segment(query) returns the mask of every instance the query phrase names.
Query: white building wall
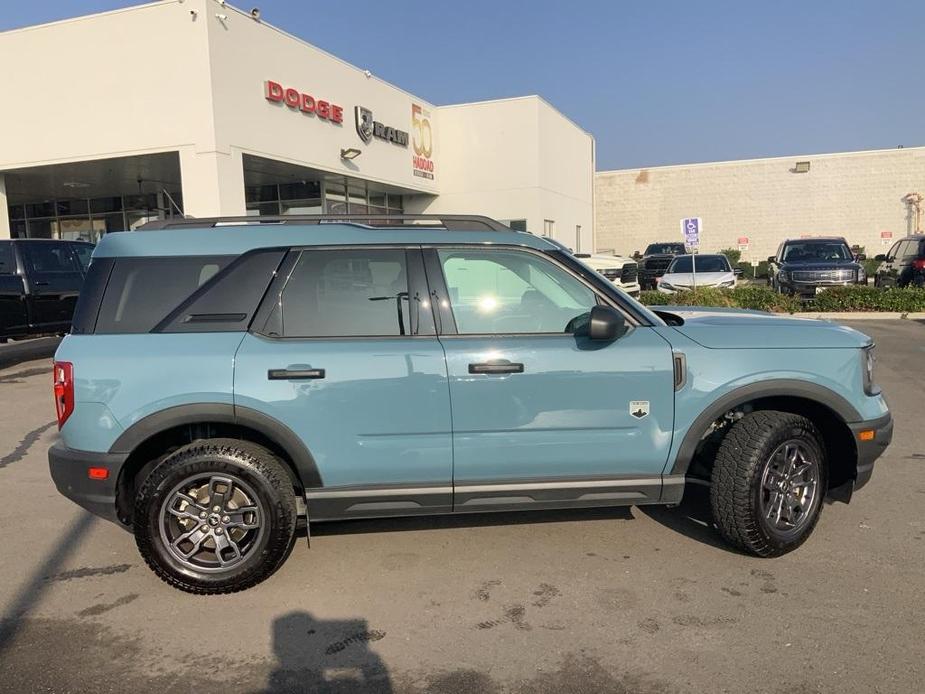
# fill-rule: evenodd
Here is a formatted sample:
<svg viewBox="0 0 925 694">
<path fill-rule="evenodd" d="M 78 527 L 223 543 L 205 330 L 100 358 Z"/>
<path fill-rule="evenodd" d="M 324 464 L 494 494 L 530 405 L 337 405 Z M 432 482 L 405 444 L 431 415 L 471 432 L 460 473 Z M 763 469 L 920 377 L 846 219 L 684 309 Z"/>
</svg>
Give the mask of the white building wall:
<svg viewBox="0 0 925 694">
<path fill-rule="evenodd" d="M 544 232 L 544 219 L 555 222 L 555 239 L 576 248 L 576 227 L 581 226 L 582 248 L 588 248 L 592 240 L 594 147 L 593 138 L 537 96 L 518 98 L 439 107 L 437 142 L 439 154 L 440 193 L 439 198 L 415 201 L 416 211 L 484 214 L 500 220 L 527 219 L 527 229 L 539 235 Z"/>
<path fill-rule="evenodd" d="M 0 134 L 0 170 L 45 164 L 96 159 L 206 145 L 214 138 L 210 110 L 206 23 L 202 18 L 192 22 L 190 9 L 205 4 L 204 0 L 165 0 L 157 3 L 0 33 L 0 91 L 4 96 Z"/>
<path fill-rule="evenodd" d="M 711 251 L 736 246 L 738 237 L 749 237 L 749 249 L 743 253 L 743 260 L 761 260 L 774 253 L 782 239 L 810 235 L 844 235 L 850 244 L 862 245 L 871 256 L 888 248 L 881 241 L 881 231 L 892 232 L 894 240 L 908 233 L 908 210 L 900 199 L 909 192 L 925 192 L 925 147 L 862 152 L 803 156 L 599 172 L 595 175 L 595 244 L 598 249 L 612 249 L 624 254 L 643 249 L 651 241 L 680 240 L 680 219 L 699 215 L 703 221 L 703 250 Z M 808 174 L 791 172 L 798 160 L 811 162 Z"/>
</svg>

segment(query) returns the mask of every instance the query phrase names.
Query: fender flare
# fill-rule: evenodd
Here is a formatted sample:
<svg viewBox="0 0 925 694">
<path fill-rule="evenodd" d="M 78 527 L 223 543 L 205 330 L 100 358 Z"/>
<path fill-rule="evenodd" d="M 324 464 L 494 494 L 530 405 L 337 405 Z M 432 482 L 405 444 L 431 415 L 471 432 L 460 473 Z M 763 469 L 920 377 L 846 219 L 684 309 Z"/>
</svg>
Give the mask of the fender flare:
<svg viewBox="0 0 925 694">
<path fill-rule="evenodd" d="M 315 459 L 300 438 L 287 426 L 276 419 L 256 410 L 227 403 L 191 403 L 167 408 L 143 417 L 125 430 L 110 447 L 109 453 L 127 455 L 152 436 L 177 426 L 204 422 L 239 425 L 255 430 L 277 445 L 289 455 L 305 489 L 323 486 Z"/>
<path fill-rule="evenodd" d="M 728 411 L 738 406 L 754 400 L 773 397 L 791 397 L 810 401 L 828 408 L 846 424 L 861 421 L 863 417 L 845 398 L 828 388 L 810 382 L 793 379 L 775 379 L 746 385 L 735 389 L 725 394 L 712 403 L 695 419 L 686 432 L 674 461 L 670 475 L 685 474 L 703 434 L 709 425 Z"/>
</svg>

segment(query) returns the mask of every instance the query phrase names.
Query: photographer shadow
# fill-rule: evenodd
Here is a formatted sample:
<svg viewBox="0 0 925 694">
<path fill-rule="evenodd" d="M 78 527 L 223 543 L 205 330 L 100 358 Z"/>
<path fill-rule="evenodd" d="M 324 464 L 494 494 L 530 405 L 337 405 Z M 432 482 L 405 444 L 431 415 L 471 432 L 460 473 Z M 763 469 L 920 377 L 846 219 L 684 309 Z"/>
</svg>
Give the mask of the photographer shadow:
<svg viewBox="0 0 925 694">
<path fill-rule="evenodd" d="M 394 691 L 388 671 L 380 657 L 369 648 L 369 644 L 385 637 L 385 631 L 371 630 L 366 620 L 321 620 L 304 611 L 294 611 L 273 620 L 272 644 L 277 663 L 269 675 L 263 694 L 294 694 L 298 693 L 327 694 L 352 694 L 358 692 L 371 692 L 377 694 L 389 694 Z"/>
</svg>

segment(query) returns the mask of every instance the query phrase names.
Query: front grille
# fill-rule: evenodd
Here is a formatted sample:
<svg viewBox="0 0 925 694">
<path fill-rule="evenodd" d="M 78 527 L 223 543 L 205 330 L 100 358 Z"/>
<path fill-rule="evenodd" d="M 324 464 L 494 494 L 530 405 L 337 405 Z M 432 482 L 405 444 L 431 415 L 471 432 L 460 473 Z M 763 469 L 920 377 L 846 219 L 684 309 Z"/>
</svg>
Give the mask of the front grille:
<svg viewBox="0 0 925 694">
<path fill-rule="evenodd" d="M 636 263 L 626 263 L 622 269 L 622 279 L 623 283 L 630 284 L 636 282 L 638 275 L 638 267 Z"/>
<path fill-rule="evenodd" d="M 841 282 L 854 281 L 856 272 L 852 269 L 835 269 L 833 270 L 797 270 L 791 272 L 791 278 L 796 282 Z"/>
<path fill-rule="evenodd" d="M 600 273 L 607 279 L 611 281 L 618 281 L 621 277 L 621 269 L 617 268 L 608 268 L 600 271 Z"/>
</svg>

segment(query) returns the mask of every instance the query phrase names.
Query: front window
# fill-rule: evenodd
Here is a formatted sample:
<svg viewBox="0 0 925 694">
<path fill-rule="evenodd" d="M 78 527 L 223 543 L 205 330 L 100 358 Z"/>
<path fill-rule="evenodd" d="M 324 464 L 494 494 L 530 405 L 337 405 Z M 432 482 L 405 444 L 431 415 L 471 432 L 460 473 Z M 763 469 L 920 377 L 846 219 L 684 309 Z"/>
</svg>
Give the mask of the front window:
<svg viewBox="0 0 925 694">
<path fill-rule="evenodd" d="M 496 334 L 571 333 L 597 302 L 594 292 L 573 276 L 555 264 L 531 253 L 511 250 L 440 250 L 439 256 L 444 272 L 458 332 L 462 334 Z"/>
<path fill-rule="evenodd" d="M 677 257 L 671 264 L 668 269 L 668 273 L 689 273 L 694 272 L 695 267 L 697 274 L 702 273 L 733 272 L 726 257 L 722 255 L 710 255 L 696 256 L 696 262 L 692 261 L 692 256 L 688 256 Z"/>
<path fill-rule="evenodd" d="M 837 261 L 849 261 L 854 258 L 849 247 L 844 242 L 836 241 L 803 241 L 799 242 L 788 243 L 784 246 L 782 258 L 783 262 L 814 262 Z"/>
<path fill-rule="evenodd" d="M 685 249 L 683 244 L 679 243 L 662 243 L 660 244 L 650 244 L 646 249 L 644 255 L 652 255 L 667 254 L 676 255 L 684 253 Z"/>
</svg>

